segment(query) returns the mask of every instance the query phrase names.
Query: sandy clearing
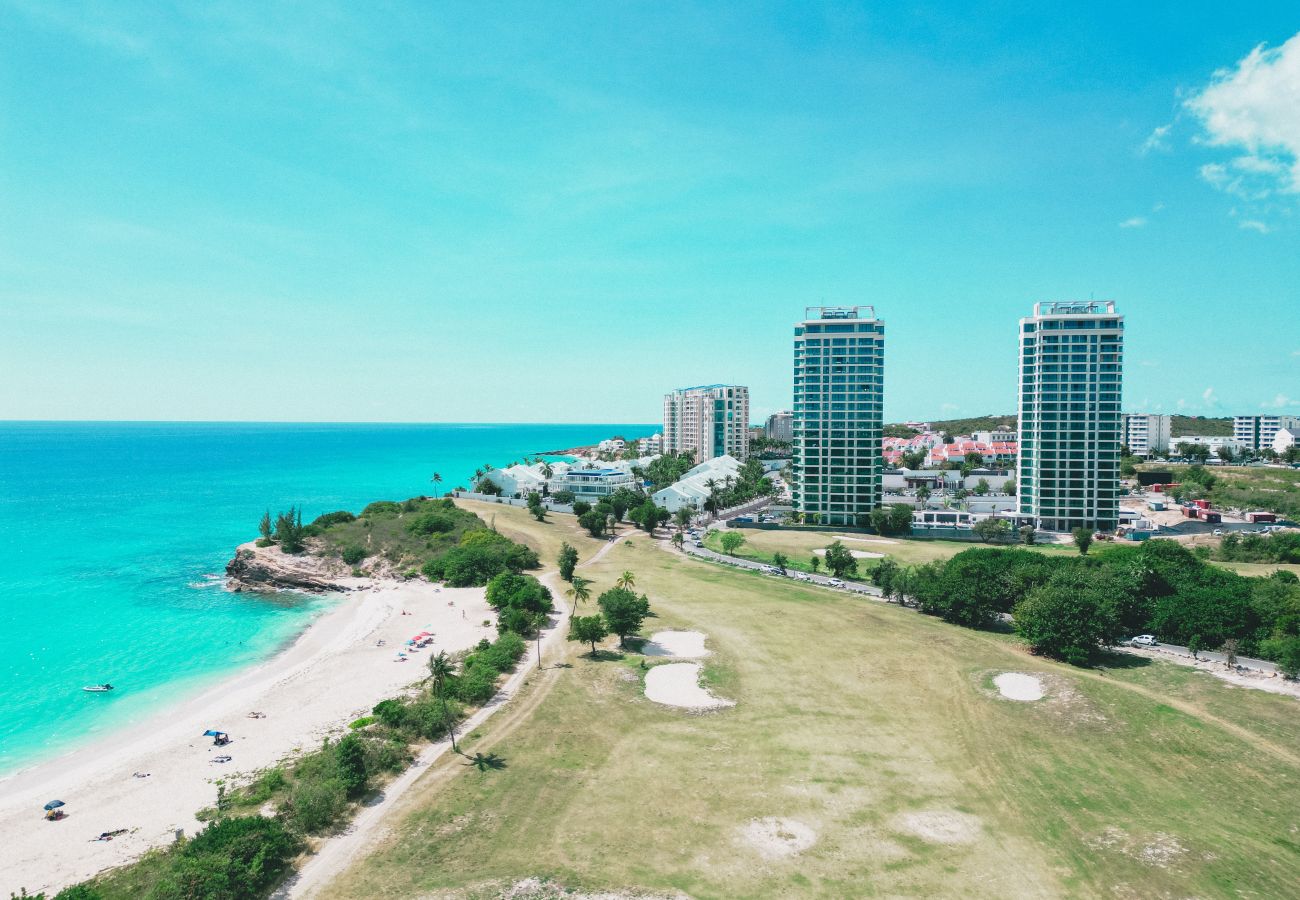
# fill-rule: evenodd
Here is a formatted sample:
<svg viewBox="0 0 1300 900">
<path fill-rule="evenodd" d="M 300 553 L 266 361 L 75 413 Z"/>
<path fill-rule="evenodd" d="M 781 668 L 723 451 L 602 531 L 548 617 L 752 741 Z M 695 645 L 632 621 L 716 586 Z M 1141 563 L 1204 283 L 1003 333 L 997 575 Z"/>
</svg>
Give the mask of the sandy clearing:
<svg viewBox="0 0 1300 900">
<path fill-rule="evenodd" d="M 648 671 L 645 678 L 645 696 L 655 702 L 676 707 L 699 710 L 725 708 L 735 705 L 735 701 L 716 697 L 699 685 L 701 666 L 697 663 L 672 663 L 655 666 Z"/>
<path fill-rule="evenodd" d="M 706 635 L 696 631 L 661 631 L 653 634 L 650 639 L 643 644 L 640 651 L 643 655 L 650 656 L 671 657 L 688 659 L 704 657 L 710 653 L 705 646 Z"/>
<path fill-rule="evenodd" d="M 1045 695 L 1040 678 L 1020 673 L 1003 673 L 994 677 L 993 682 L 1003 697 L 1014 700 L 1027 702 L 1039 700 Z"/>
<path fill-rule="evenodd" d="M 18 773 L 4 781 L 0 809 L 0 846 L 6 847 L 0 894 L 26 887 L 29 891 L 54 890 L 132 860 L 149 848 L 171 842 L 178 830 L 192 834 L 201 827 L 194 813 L 215 801 L 215 779 L 250 774 L 338 732 L 377 703 L 422 678 L 430 653 L 467 649 L 496 630 L 481 623 L 494 617 L 481 588 L 443 589 L 425 582 L 356 582 L 367 587 L 343 594 L 288 647 L 268 660 L 99 741 Z M 423 630 L 435 632 L 435 643 L 400 663 L 395 660 L 406 639 Z M 42 821 L 42 804 L 55 797 L 66 801 L 69 818 L 53 824 Z M 215 727 L 229 732 L 233 743 L 219 750 L 201 732 Z M 131 832 L 111 842 L 90 842 L 99 832 L 122 828 Z M 223 766 L 209 761 L 223 752 L 233 759 Z M 267 714 L 262 720 L 246 718 L 253 709 Z M 134 778 L 133 772 L 148 772 L 149 778 Z"/>
<path fill-rule="evenodd" d="M 965 844 L 973 842 L 977 837 L 981 828 L 981 821 L 978 817 L 950 810 L 931 810 L 900 815 L 895 820 L 896 827 L 903 831 L 930 842 L 948 844 Z"/>
<path fill-rule="evenodd" d="M 852 557 L 860 559 L 883 558 L 885 554 L 877 552 L 857 550 L 853 548 L 850 552 Z M 825 557 L 826 549 L 817 549 L 813 551 L 816 555 Z"/>
<path fill-rule="evenodd" d="M 766 859 L 779 859 L 791 856 L 808 849 L 816 842 L 817 834 L 812 828 L 799 821 L 786 818 L 769 817 L 752 820 L 741 828 L 741 836 L 746 843 Z"/>
</svg>

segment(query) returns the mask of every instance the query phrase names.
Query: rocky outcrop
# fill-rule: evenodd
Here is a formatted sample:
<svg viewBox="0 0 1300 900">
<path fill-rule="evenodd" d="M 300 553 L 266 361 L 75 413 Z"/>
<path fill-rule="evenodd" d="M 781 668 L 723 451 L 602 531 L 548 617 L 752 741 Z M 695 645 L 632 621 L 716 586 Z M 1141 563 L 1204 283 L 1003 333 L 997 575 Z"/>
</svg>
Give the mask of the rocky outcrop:
<svg viewBox="0 0 1300 900">
<path fill-rule="evenodd" d="M 245 591 L 270 592 L 281 590 L 317 592 L 348 590 L 336 580 L 348 573 L 340 561 L 324 559 L 309 552 L 297 555 L 283 554 L 278 546 L 258 547 L 254 542 L 240 546 L 226 568 L 228 589 L 236 592 Z"/>
</svg>

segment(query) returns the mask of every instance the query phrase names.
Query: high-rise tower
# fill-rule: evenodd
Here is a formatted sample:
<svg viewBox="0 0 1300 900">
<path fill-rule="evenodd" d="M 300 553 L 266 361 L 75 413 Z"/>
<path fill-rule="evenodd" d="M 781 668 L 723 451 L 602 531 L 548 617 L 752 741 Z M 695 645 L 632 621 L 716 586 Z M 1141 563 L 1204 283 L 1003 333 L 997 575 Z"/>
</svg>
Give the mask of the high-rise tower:
<svg viewBox="0 0 1300 900">
<path fill-rule="evenodd" d="M 1035 304 L 1033 315 L 1020 320 L 1020 361 L 1019 406 L 1020 428 L 1018 490 L 1021 514 L 1035 517 L 1040 528 L 1063 532 L 1078 527 L 1113 530 L 1118 522 L 1119 470 L 1123 344 L 1123 317 L 1115 313 L 1115 303 L 1109 302 L 1047 302 Z"/>
<path fill-rule="evenodd" d="M 810 307 L 805 310 L 805 320 L 794 326 L 793 495 L 795 509 L 825 524 L 856 525 L 881 503 L 884 323 L 876 318 L 873 306 Z"/>
</svg>

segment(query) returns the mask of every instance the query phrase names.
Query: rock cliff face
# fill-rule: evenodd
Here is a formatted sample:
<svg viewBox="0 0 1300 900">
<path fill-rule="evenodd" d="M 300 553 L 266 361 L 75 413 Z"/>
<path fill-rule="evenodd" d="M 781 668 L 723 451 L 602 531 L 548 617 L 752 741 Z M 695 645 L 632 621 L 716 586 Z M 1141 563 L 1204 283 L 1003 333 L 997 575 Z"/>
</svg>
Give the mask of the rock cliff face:
<svg viewBox="0 0 1300 900">
<path fill-rule="evenodd" d="M 324 559 L 309 552 L 298 555 L 287 555 L 281 552 L 278 546 L 260 547 L 250 542 L 237 548 L 236 554 L 226 567 L 228 589 L 236 592 L 245 591 L 270 592 L 280 590 L 295 590 L 313 592 L 344 590 L 349 589 L 335 580 L 349 572 L 340 561 Z"/>
</svg>

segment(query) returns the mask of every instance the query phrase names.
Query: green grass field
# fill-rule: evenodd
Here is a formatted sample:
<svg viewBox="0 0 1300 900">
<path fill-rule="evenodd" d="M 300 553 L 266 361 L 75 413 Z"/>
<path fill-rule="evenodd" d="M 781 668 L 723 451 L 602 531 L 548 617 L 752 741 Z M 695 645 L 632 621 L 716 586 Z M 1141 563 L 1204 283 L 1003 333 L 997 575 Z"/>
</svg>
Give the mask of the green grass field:
<svg viewBox="0 0 1300 900">
<path fill-rule="evenodd" d="M 572 643 L 565 667 L 547 668 L 464 745 L 469 752 L 498 753 L 505 768 L 482 772 L 449 758 L 430 768 L 394 814 L 389 835 L 324 892 L 329 897 L 494 896 L 517 880 L 536 876 L 572 890 L 679 891 L 700 898 L 803 896 L 1124 897 L 1300 896 L 1300 718 L 1295 700 L 1231 686 L 1190 669 L 1118 656 L 1109 670 L 1080 670 L 1030 657 L 1012 637 L 964 630 L 904 609 L 774 578 L 764 579 L 671 554 L 639 535 L 583 572 L 603 591 L 626 568 L 659 614 L 645 630 L 682 627 L 704 631 L 714 652 L 705 670 L 709 689 L 738 703 L 728 711 L 694 714 L 652 703 L 643 697 L 641 657 L 591 659 Z M 764 856 L 743 834 L 746 824 L 768 816 L 792 820 L 815 832 L 815 843 L 795 856 Z M 543 525 L 512 515 L 497 524 L 540 548 L 578 539 L 567 516 Z M 991 687 L 992 676 L 1010 670 L 1042 677 L 1045 698 L 1031 704 L 1004 699 Z"/>
<path fill-rule="evenodd" d="M 878 538 L 871 535 L 839 535 L 835 533 L 788 530 L 739 529 L 746 542 L 735 555 L 743 558 L 770 563 L 775 553 L 780 552 L 788 557 L 787 567 L 811 572 L 811 558 L 815 550 L 824 549 L 839 539 L 848 549 L 884 554 L 902 565 L 916 565 L 949 558 L 966 549 L 990 545 L 963 541 L 892 538 Z M 1035 544 L 1028 547 L 1039 552 L 1073 554 L 1078 553 L 1073 546 L 1050 544 Z M 722 553 L 721 531 L 707 536 L 704 542 L 707 548 Z M 859 573 L 864 575 L 874 568 L 875 559 L 859 559 Z"/>
</svg>

